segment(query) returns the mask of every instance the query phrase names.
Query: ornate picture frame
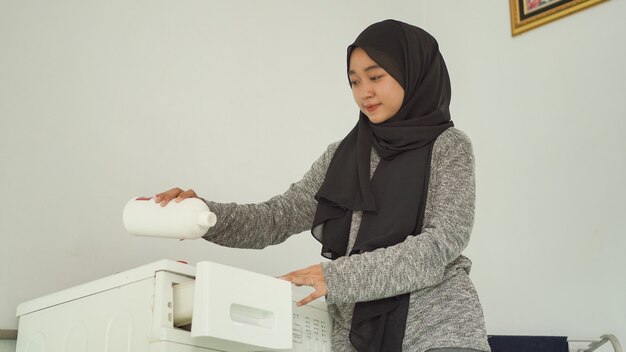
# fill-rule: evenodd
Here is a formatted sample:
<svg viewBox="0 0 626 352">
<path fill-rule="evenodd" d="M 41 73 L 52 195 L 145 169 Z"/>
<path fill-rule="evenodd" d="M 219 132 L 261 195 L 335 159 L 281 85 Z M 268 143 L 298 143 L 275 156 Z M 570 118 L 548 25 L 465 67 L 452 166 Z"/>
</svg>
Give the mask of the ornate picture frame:
<svg viewBox="0 0 626 352">
<path fill-rule="evenodd" d="M 513 37 L 514 36 L 557 19 L 589 7 L 607 0 L 510 0 L 511 29 Z"/>
</svg>

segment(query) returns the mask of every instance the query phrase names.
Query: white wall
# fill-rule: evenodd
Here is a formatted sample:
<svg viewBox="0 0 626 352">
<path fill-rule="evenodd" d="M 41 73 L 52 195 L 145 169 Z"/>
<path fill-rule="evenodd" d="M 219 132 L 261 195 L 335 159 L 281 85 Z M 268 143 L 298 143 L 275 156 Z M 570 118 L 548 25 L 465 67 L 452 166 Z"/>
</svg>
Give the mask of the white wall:
<svg viewBox="0 0 626 352">
<path fill-rule="evenodd" d="M 625 167 L 621 151 L 625 150 L 623 113 L 626 52 L 622 43 L 626 32 L 624 1 L 610 1 L 514 38 L 510 35 L 507 3 L 434 0 L 389 2 L 355 0 L 345 1 L 125 1 L 27 0 L 14 2 L 0 1 L 0 192 L 6 199 L 0 206 L 0 329 L 16 328 L 15 306 L 22 301 L 158 259 L 211 260 L 275 275 L 320 261 L 318 244 L 306 233 L 263 251 L 227 249 L 202 241 L 179 242 L 130 237 L 121 226 L 121 209 L 130 196 L 151 194 L 175 186 L 195 188 L 201 195 L 219 201 L 258 202 L 277 194 L 302 175 L 327 144 L 342 137 L 353 126 L 356 115 L 345 78 L 345 48 L 368 23 L 391 17 L 421 25 L 437 37 L 452 74 L 454 122 L 473 138 L 477 158 L 478 202 L 474 236 L 467 253 L 475 263 L 472 275 L 482 299 L 490 333 L 590 335 L 612 332 L 626 342 L 624 266 L 619 260 L 625 245 L 623 210 Z"/>
<path fill-rule="evenodd" d="M 472 277 L 480 292 L 490 334 L 542 334 L 590 336 L 613 332 L 626 344 L 626 269 L 623 258 L 626 247 L 625 187 L 626 171 L 625 111 L 626 49 L 624 45 L 626 5 L 625 1 L 609 1 L 511 38 L 508 1 L 481 1 L 425 0 L 421 3 L 422 23 L 438 40 L 451 72 L 453 90 L 452 107 L 455 123 L 473 138 L 477 163 L 477 213 L 472 242 L 466 253 L 474 262 Z"/>
</svg>

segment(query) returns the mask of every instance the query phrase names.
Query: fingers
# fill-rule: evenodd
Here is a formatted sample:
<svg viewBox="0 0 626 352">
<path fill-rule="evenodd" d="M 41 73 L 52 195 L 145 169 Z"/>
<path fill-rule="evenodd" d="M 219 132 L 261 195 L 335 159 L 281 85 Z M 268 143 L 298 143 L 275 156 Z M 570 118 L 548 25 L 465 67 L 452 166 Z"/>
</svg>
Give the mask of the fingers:
<svg viewBox="0 0 626 352">
<path fill-rule="evenodd" d="M 167 205 L 173 198 L 177 203 L 187 198 L 197 198 L 197 195 L 194 190 L 190 189 L 185 191 L 177 187 L 169 190 L 165 192 L 159 193 L 155 195 L 155 202 L 160 204 L 163 207 Z"/>
<path fill-rule="evenodd" d="M 169 190 L 165 192 L 160 193 L 155 196 L 155 202 L 160 204 L 160 205 L 164 207 L 165 206 L 173 199 L 177 197 L 182 191 L 183 190 L 177 187 Z"/>
<path fill-rule="evenodd" d="M 312 287 L 316 290 L 300 301 L 296 303 L 298 307 L 299 306 L 305 305 L 318 298 L 326 295 L 327 289 L 325 281 L 316 280 L 312 277 L 302 276 L 291 276 L 285 275 L 280 278 L 290 282 L 298 287 L 303 286 L 308 286 Z"/>
<path fill-rule="evenodd" d="M 322 268 L 320 264 L 317 264 L 304 269 L 294 271 L 280 277 L 280 279 L 288 281 L 297 286 L 309 286 L 315 289 L 315 291 L 297 303 L 298 306 L 306 304 L 318 298 L 327 294 L 327 288 Z"/>
<path fill-rule="evenodd" d="M 291 272 L 280 277 L 280 278 L 291 282 L 297 286 L 301 286 L 306 285 L 314 287 L 316 280 L 319 280 L 319 275 L 317 275 L 308 268 L 303 269 Z M 322 277 L 323 280 L 323 274 Z"/>
<path fill-rule="evenodd" d="M 315 282 L 312 278 L 303 276 L 290 276 L 286 275 L 281 277 L 280 278 L 284 280 L 289 281 L 293 284 L 299 287 L 302 286 L 306 286 L 315 287 Z"/>
<path fill-rule="evenodd" d="M 323 294 L 317 290 L 311 294 L 295 304 L 298 306 L 306 305 L 316 299 L 325 295 L 325 293 Z"/>
<path fill-rule="evenodd" d="M 323 272 L 320 264 L 316 264 L 306 268 L 290 272 L 290 273 L 283 275 L 283 277 L 288 277 L 286 276 L 293 277 L 301 276 L 314 275 L 321 275 L 323 278 Z"/>
<path fill-rule="evenodd" d="M 190 189 L 180 193 L 179 194 L 175 199 L 176 202 L 179 202 L 185 199 L 190 198 L 197 198 L 197 195 L 194 190 Z"/>
</svg>

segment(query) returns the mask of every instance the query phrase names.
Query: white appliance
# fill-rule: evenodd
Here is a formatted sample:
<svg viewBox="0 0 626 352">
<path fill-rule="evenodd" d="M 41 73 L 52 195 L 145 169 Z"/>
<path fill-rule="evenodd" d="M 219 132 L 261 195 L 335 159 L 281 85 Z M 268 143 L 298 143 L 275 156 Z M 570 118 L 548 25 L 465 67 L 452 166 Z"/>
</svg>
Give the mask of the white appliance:
<svg viewBox="0 0 626 352">
<path fill-rule="evenodd" d="M 17 311 L 19 322 L 16 352 L 195 352 L 218 351 L 330 351 L 331 321 L 323 302 L 313 302 L 298 308 L 292 298 L 291 284 L 283 280 L 211 262 L 201 262 L 194 266 L 170 260 L 156 262 L 19 304 Z"/>
</svg>

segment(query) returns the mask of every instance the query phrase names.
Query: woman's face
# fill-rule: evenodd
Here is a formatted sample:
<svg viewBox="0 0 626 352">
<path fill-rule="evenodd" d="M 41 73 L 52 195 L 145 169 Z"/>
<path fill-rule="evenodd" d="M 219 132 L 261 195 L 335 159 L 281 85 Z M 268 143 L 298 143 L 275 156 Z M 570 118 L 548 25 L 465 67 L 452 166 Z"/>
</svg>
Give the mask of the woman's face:
<svg viewBox="0 0 626 352">
<path fill-rule="evenodd" d="M 349 78 L 354 99 L 359 108 L 369 119 L 373 123 L 381 123 L 387 120 L 396 114 L 399 110 L 402 104 L 404 97 L 404 90 L 400 84 L 389 74 L 366 54 L 363 49 L 356 47 L 351 53 L 349 64 Z"/>
</svg>

